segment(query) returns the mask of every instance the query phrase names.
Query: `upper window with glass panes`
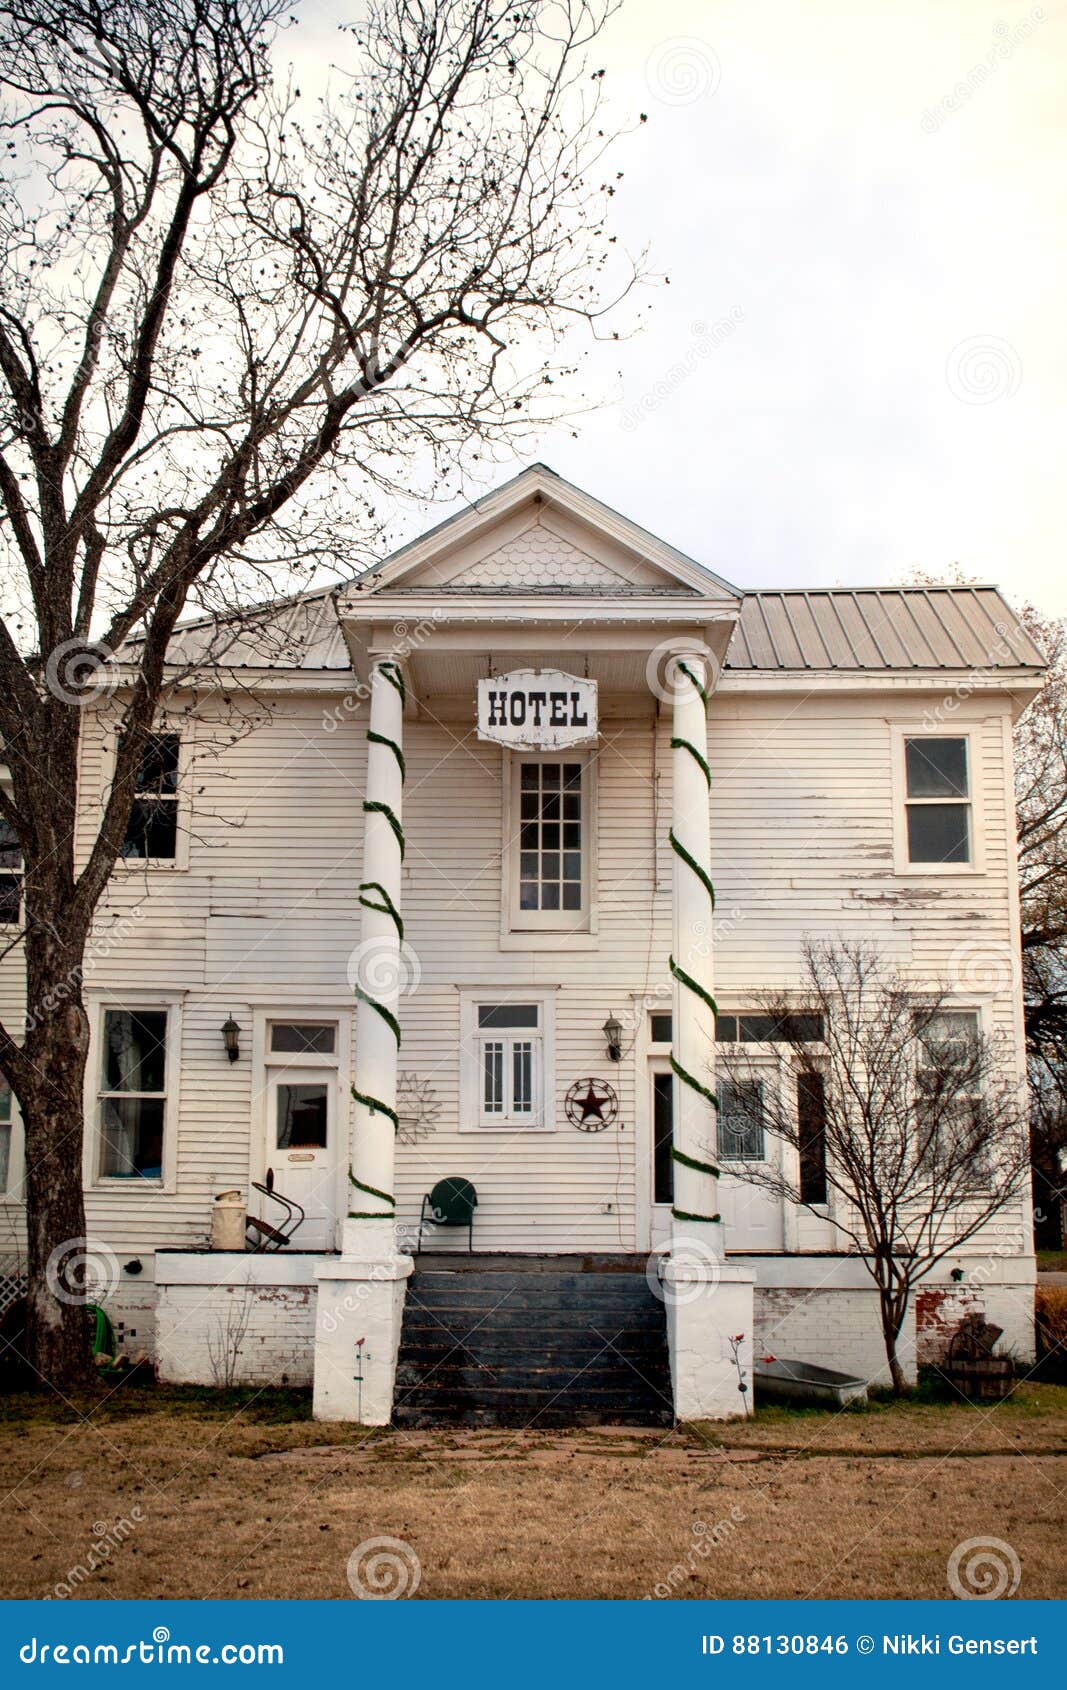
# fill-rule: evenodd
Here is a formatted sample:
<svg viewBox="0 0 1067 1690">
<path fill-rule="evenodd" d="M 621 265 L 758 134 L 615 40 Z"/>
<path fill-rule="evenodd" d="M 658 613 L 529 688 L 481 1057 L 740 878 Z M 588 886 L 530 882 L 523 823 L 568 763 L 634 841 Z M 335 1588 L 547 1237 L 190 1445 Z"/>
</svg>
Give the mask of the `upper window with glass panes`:
<svg viewBox="0 0 1067 1690">
<path fill-rule="evenodd" d="M 16 926 L 20 922 L 22 898 L 23 862 L 20 845 L 12 827 L 4 818 L 0 818 L 0 924 Z"/>
<path fill-rule="evenodd" d="M 965 736 L 904 736 L 906 863 L 926 868 L 967 866 L 974 862 L 969 742 Z"/>
<path fill-rule="evenodd" d="M 584 759 L 561 759 L 549 757 L 517 757 L 513 759 L 513 801 L 517 819 L 518 849 L 511 848 L 511 926 L 519 929 L 554 928 L 580 929 L 587 920 L 589 859 L 588 766 Z"/>
<path fill-rule="evenodd" d="M 179 783 L 180 737 L 177 733 L 159 732 L 147 736 L 135 780 L 135 795 L 120 855 L 125 861 L 174 863 L 179 854 Z"/>
</svg>

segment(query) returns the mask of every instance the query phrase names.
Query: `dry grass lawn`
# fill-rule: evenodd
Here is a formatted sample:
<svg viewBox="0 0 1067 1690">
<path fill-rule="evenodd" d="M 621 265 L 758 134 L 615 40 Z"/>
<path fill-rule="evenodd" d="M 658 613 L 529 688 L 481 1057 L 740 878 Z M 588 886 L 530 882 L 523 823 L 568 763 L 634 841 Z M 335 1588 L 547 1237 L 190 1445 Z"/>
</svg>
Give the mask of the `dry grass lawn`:
<svg viewBox="0 0 1067 1690">
<path fill-rule="evenodd" d="M 306 1400 L 293 1394 L 123 1391 L 104 1402 L 63 1409 L 33 1397 L 6 1399 L 0 1421 L 0 1477 L 6 1502 L 0 1596 L 137 1597 L 351 1598 L 346 1568 L 353 1549 L 381 1536 L 400 1540 L 419 1561 L 419 1598 L 694 1597 L 938 1597 L 947 1595 L 946 1564 L 953 1547 L 974 1536 L 1003 1539 L 1022 1563 L 1019 1597 L 1056 1598 L 1067 1585 L 1067 1388 L 1029 1385 L 996 1410 L 913 1403 L 840 1414 L 767 1412 L 754 1422 L 665 1433 L 613 1427 L 567 1432 L 374 1432 L 310 1422 Z"/>
</svg>

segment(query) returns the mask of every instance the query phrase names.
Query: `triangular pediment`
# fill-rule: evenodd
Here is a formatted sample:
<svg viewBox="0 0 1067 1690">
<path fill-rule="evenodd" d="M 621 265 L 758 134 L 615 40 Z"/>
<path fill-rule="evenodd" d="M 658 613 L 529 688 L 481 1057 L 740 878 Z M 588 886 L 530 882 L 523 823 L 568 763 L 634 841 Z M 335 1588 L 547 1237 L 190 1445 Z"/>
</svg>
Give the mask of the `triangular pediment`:
<svg viewBox="0 0 1067 1690">
<path fill-rule="evenodd" d="M 662 574 L 637 560 L 613 559 L 609 562 L 585 550 L 547 523 L 535 520 L 484 556 L 459 568 L 456 574 L 441 578 L 439 584 L 453 590 L 542 592 L 547 591 L 625 592 L 662 590 L 664 583 Z"/>
<path fill-rule="evenodd" d="M 636 596 L 670 595 L 737 602 L 740 595 L 727 582 L 538 464 L 396 554 L 360 580 L 359 591 L 375 594 L 392 591 L 472 595 L 553 594 Z"/>
</svg>

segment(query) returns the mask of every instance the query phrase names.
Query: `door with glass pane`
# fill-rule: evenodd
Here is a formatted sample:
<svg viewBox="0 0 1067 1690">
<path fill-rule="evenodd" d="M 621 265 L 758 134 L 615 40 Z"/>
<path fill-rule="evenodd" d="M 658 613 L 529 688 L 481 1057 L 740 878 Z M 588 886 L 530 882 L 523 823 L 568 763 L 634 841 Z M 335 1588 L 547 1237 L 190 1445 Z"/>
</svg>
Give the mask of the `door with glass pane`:
<svg viewBox="0 0 1067 1690">
<path fill-rule="evenodd" d="M 272 1170 L 275 1190 L 303 1207 L 306 1216 L 292 1238 L 292 1249 L 330 1249 L 334 1246 L 337 1220 L 338 1079 L 337 1024 L 332 1022 L 275 1021 L 268 1023 L 265 1069 L 265 1168 Z M 285 1212 L 277 1205 L 255 1191 L 252 1195 L 253 1213 L 277 1226 Z"/>
<path fill-rule="evenodd" d="M 732 1171 L 742 1162 L 754 1171 L 770 1171 L 777 1148 L 764 1128 L 764 1089 L 772 1082 L 770 1074 L 718 1081 L 717 1159 L 720 1170 L 719 1191 L 719 1211 L 725 1226 L 726 1246 L 732 1251 L 775 1251 L 784 1249 L 784 1206 L 781 1197 L 749 1184 Z"/>
</svg>

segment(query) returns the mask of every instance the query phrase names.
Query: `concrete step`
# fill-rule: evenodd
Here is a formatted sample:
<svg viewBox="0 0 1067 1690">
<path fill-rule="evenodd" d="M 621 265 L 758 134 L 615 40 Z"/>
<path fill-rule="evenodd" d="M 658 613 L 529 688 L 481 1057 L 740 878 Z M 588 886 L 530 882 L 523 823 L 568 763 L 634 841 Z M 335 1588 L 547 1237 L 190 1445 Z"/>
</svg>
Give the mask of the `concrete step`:
<svg viewBox="0 0 1067 1690">
<path fill-rule="evenodd" d="M 398 1425 L 551 1424 L 625 1423 L 660 1426 L 671 1422 L 671 1396 L 664 1307 L 640 1271 L 504 1271 L 497 1269 L 450 1271 L 438 1268 L 414 1273 L 407 1288 L 394 1417 Z"/>
</svg>

